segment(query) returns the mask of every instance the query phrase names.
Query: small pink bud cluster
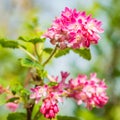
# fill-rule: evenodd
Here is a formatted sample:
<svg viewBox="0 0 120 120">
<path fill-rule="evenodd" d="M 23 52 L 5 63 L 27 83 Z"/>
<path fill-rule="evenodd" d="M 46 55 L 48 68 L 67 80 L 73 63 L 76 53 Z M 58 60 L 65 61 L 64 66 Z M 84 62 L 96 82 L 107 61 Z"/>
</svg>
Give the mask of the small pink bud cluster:
<svg viewBox="0 0 120 120">
<path fill-rule="evenodd" d="M 35 88 L 33 88 L 31 89 L 32 93 L 30 97 L 31 99 L 35 99 L 36 103 L 38 103 L 42 98 L 43 102 L 43 103 L 40 109 L 40 111 L 45 117 L 50 119 L 55 118 L 56 114 L 59 112 L 58 103 L 59 102 L 63 102 L 63 97 L 67 97 L 72 98 L 76 100 L 78 104 L 85 103 L 87 108 L 90 109 L 92 109 L 92 107 L 102 107 L 107 103 L 108 99 L 107 95 L 106 94 L 106 90 L 107 86 L 105 85 L 104 81 L 101 80 L 97 78 L 95 73 L 91 74 L 89 79 L 86 75 L 78 75 L 78 77 L 74 79 L 70 79 L 69 82 L 66 82 L 66 80 L 69 75 L 67 72 L 61 72 L 61 81 L 58 81 L 58 77 L 53 77 L 52 81 L 53 83 L 53 78 L 55 83 L 56 81 L 56 84 L 54 85 L 49 85 L 38 86 Z"/>
<path fill-rule="evenodd" d="M 98 34 L 103 32 L 103 29 L 101 27 L 101 22 L 97 20 L 96 19 L 91 17 L 91 15 L 87 16 L 85 12 L 77 12 L 76 9 L 71 9 L 66 7 L 64 11 L 62 11 L 61 16 L 56 18 L 53 22 L 52 25 L 45 34 L 44 36 L 47 38 L 49 38 L 52 44 L 55 45 L 57 44 L 61 49 L 63 49 L 67 47 L 76 48 L 87 47 L 87 49 L 90 45 L 91 44 L 97 44 L 100 37 Z"/>
<path fill-rule="evenodd" d="M 56 114 L 59 112 L 58 105 L 57 106 L 58 101 L 60 101 L 59 95 L 58 94 L 60 93 L 55 92 L 52 87 L 51 87 L 47 85 L 42 85 L 44 86 L 38 86 L 35 88 L 33 88 L 31 89 L 32 93 L 30 96 L 31 99 L 35 99 L 35 103 L 38 103 L 42 98 L 43 102 L 43 103 L 40 109 L 40 112 L 47 118 L 52 119 L 50 118 L 55 118 Z"/>
<path fill-rule="evenodd" d="M 8 102 L 6 105 L 6 106 L 10 111 L 15 112 L 16 112 L 16 111 L 19 106 L 17 103 L 12 102 Z"/>
<path fill-rule="evenodd" d="M 43 101 L 43 103 L 40 109 L 40 111 L 43 115 L 44 114 L 45 117 L 51 119 L 51 118 L 55 118 L 56 113 L 60 112 L 59 111 L 57 103 L 57 101 L 52 98 L 48 97 L 49 98 L 45 98 Z"/>
</svg>

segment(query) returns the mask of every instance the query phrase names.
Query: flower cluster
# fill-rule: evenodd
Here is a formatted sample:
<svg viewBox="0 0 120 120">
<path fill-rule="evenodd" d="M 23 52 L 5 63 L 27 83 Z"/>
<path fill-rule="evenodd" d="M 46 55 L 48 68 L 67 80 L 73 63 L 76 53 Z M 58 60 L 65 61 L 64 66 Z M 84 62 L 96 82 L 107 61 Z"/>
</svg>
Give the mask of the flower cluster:
<svg viewBox="0 0 120 120">
<path fill-rule="evenodd" d="M 44 114 L 45 117 L 50 119 L 55 117 L 56 113 L 60 112 L 59 111 L 57 103 L 57 102 L 56 98 L 55 101 L 53 98 L 49 97 L 47 99 L 46 97 L 43 101 L 43 103 L 40 109 L 40 111 L 43 115 Z"/>
<path fill-rule="evenodd" d="M 107 103 L 108 99 L 107 95 L 106 97 L 106 93 L 105 91 L 107 87 L 104 82 L 104 81 L 99 80 L 101 79 L 96 78 L 96 74 L 94 73 L 95 74 L 91 74 L 89 80 L 86 75 L 80 75 L 75 79 L 71 79 L 69 82 L 70 87 L 72 90 L 70 93 L 70 97 L 74 98 L 77 102 L 79 104 L 83 103 L 82 102 L 86 103 L 88 109 L 91 109 L 93 107 L 102 107 Z"/>
<path fill-rule="evenodd" d="M 35 103 L 38 103 L 41 99 L 42 103 L 42 104 L 40 108 L 40 111 L 45 117 L 50 119 L 55 118 L 56 115 L 59 111 L 58 104 L 59 102 L 63 102 L 63 97 L 68 97 L 74 99 L 79 105 L 83 103 L 85 103 L 87 108 L 91 109 L 94 107 L 102 107 L 107 103 L 108 99 L 107 95 L 106 94 L 106 89 L 107 87 L 104 81 L 97 78 L 95 73 L 91 74 L 89 78 L 85 75 L 78 75 L 78 77 L 67 80 L 66 80 L 70 74 L 66 72 L 61 72 L 61 80 L 58 79 L 58 76 L 56 77 L 47 76 L 50 81 L 50 83 L 39 86 L 36 87 L 31 89 L 32 94 L 31 92 L 30 98 L 35 100 Z M 100 39 L 99 33 L 103 33 L 103 29 L 101 27 L 101 22 L 93 18 L 89 15 L 87 16 L 85 12 L 79 12 L 75 10 L 77 9 L 71 9 L 66 7 L 64 11 L 62 11 L 61 16 L 56 18 L 52 24 L 52 25 L 47 31 L 44 35 L 45 38 L 49 38 L 51 43 L 57 47 L 61 49 L 70 48 L 76 49 L 81 48 L 87 48 L 92 44 L 97 44 L 99 39 Z"/>
<path fill-rule="evenodd" d="M 91 15 L 89 15 L 87 16 L 85 12 L 79 12 L 75 10 L 77 9 L 71 9 L 66 7 L 64 11 L 62 11 L 61 16 L 56 18 L 53 22 L 51 26 L 45 34 L 44 36 L 47 38 L 49 38 L 52 44 L 55 45 L 57 44 L 61 49 L 63 49 L 67 47 L 74 48 L 79 48 L 83 47 L 87 48 L 91 45 L 89 44 L 97 44 L 100 37 L 98 34 L 103 32 L 103 29 L 101 27 L 101 22 L 97 20 L 96 19 L 91 17 Z"/>
<path fill-rule="evenodd" d="M 54 118 L 59 111 L 58 105 L 58 102 L 63 102 L 62 96 L 63 97 L 67 97 L 72 98 L 76 100 L 78 104 L 81 104 L 83 102 L 85 103 L 87 108 L 90 109 L 92 109 L 92 107 L 102 107 L 107 103 L 108 99 L 108 98 L 106 95 L 106 90 L 107 86 L 105 85 L 104 81 L 97 78 L 95 73 L 91 74 L 89 78 L 85 75 L 78 75 L 78 77 L 74 79 L 69 79 L 69 82 L 66 82 L 66 80 L 69 75 L 67 72 L 61 72 L 61 79 L 62 80 L 58 81 L 58 77 L 53 77 L 54 81 L 57 84 L 53 85 L 49 85 L 38 86 L 35 88 L 33 88 L 31 89 L 32 93 L 30 97 L 31 99 L 35 99 L 36 103 L 38 103 L 42 98 L 43 102 L 43 103 L 40 109 L 40 112 L 47 118 Z M 55 78 L 57 79 L 54 79 Z"/>
</svg>

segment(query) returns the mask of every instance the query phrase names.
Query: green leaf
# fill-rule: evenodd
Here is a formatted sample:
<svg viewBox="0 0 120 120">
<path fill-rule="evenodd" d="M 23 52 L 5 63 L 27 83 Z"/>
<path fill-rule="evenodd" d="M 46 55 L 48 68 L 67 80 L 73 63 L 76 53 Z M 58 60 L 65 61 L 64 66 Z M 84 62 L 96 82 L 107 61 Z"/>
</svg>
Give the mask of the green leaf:
<svg viewBox="0 0 120 120">
<path fill-rule="evenodd" d="M 68 48 L 67 48 L 63 50 L 59 50 L 56 54 L 55 57 L 57 58 L 65 55 L 69 53 L 70 49 Z"/>
<path fill-rule="evenodd" d="M 35 104 L 32 112 L 32 120 L 44 120 L 42 116 L 44 115 L 39 111 L 39 110 L 42 103 L 42 101 L 38 102 L 40 103 Z M 46 118 L 45 120 L 47 120 Z"/>
<path fill-rule="evenodd" d="M 54 50 L 51 48 L 44 48 L 43 51 L 49 54 Z"/>
<path fill-rule="evenodd" d="M 38 63 L 39 62 L 33 61 L 32 60 L 28 58 L 23 58 L 25 59 L 21 59 L 21 65 L 25 67 L 28 67 L 33 68 L 33 67 L 39 70 L 43 70 L 43 66 Z"/>
<path fill-rule="evenodd" d="M 23 113 L 15 112 L 17 113 L 12 113 L 7 116 L 7 120 L 26 120 L 27 118 L 26 119 L 26 115 L 27 114 Z"/>
<path fill-rule="evenodd" d="M 11 80 L 10 83 L 10 88 L 13 94 L 15 95 L 16 93 L 20 93 L 20 92 L 23 88 L 23 86 L 19 81 L 15 80 Z"/>
<path fill-rule="evenodd" d="M 20 92 L 20 97 L 23 99 L 21 100 L 25 102 L 23 103 L 27 103 L 29 99 L 30 91 L 26 90 L 28 89 L 23 88 Z"/>
<path fill-rule="evenodd" d="M 49 82 L 48 85 L 51 86 L 55 86 L 59 83 L 55 82 Z"/>
<path fill-rule="evenodd" d="M 0 39 L 0 44 L 2 47 L 11 48 L 18 48 L 19 45 L 18 42 L 11 40 Z"/>
<path fill-rule="evenodd" d="M 27 37 L 23 36 L 25 37 L 21 36 L 17 39 L 24 41 L 25 42 L 32 42 L 34 44 L 41 42 L 44 42 L 46 40 L 44 38 L 36 37 L 30 37 L 32 38 Z"/>
<path fill-rule="evenodd" d="M 78 54 L 80 54 L 78 55 L 84 58 L 84 59 L 91 60 L 91 56 L 90 49 L 74 49 L 73 51 Z"/>
<path fill-rule="evenodd" d="M 82 120 L 80 118 L 67 116 L 57 116 L 57 120 Z"/>
<path fill-rule="evenodd" d="M 43 71 L 38 71 L 39 74 L 41 78 L 43 78 L 47 77 L 47 73 L 48 74 L 46 70 L 41 70 Z"/>
<path fill-rule="evenodd" d="M 9 99 L 8 98 L 7 102 L 14 102 L 14 101 L 19 99 L 19 97 L 14 97 Z"/>
<path fill-rule="evenodd" d="M 68 48 L 67 48 L 63 50 L 58 50 L 56 54 L 55 55 L 56 58 L 63 56 L 69 53 L 70 49 Z M 49 54 L 52 54 L 50 53 L 54 50 L 51 48 L 44 48 L 44 50 L 43 51 Z"/>
</svg>

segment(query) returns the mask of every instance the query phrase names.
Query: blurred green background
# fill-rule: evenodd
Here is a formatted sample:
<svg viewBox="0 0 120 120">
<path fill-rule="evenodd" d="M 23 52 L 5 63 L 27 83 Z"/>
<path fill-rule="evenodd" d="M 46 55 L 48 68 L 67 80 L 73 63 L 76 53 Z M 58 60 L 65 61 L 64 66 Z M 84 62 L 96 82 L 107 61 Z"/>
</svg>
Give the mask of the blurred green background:
<svg viewBox="0 0 120 120">
<path fill-rule="evenodd" d="M 54 59 L 52 63 L 47 66 L 46 68 L 51 75 L 58 75 L 61 70 L 70 72 L 72 76 L 77 76 L 79 73 L 88 74 L 92 72 L 97 72 L 99 78 L 104 78 L 108 86 L 108 90 L 109 102 L 104 108 L 100 109 L 94 109 L 90 111 L 83 107 L 85 106 L 76 106 L 76 104 L 71 101 L 67 102 L 63 105 L 68 109 L 62 113 L 63 107 L 62 105 L 61 108 L 60 114 L 66 114 L 69 116 L 74 115 L 78 116 L 83 120 L 120 120 L 120 0 L 83 0 L 85 1 L 79 0 L 49 0 L 51 1 L 45 0 L 0 0 L 0 37 L 5 37 L 9 39 L 17 39 L 21 35 L 28 34 L 33 30 L 40 30 L 45 31 L 50 25 L 55 16 L 58 16 L 65 6 L 72 7 L 70 8 L 75 8 L 82 11 L 87 11 L 87 14 L 92 14 L 96 18 L 102 21 L 104 30 L 105 32 L 101 35 L 101 39 L 98 45 L 94 46 L 94 44 L 91 48 L 92 59 L 89 61 L 83 59 L 71 52 L 70 54 L 62 57 L 58 59 Z M 21 67 L 18 59 L 25 56 L 21 51 L 16 49 L 14 50 L 9 49 L 5 49 L 0 46 L 0 84 L 5 86 L 9 86 L 10 81 L 20 81 L 22 84 L 25 78 L 27 69 Z M 2 104 L 0 110 L 0 120 L 6 120 L 6 117 L 9 112 Z M 17 111 L 23 111 L 22 108 Z M 0 103 L 2 103 L 2 99 L 0 99 Z M 47 42 L 46 45 L 50 45 Z"/>
</svg>

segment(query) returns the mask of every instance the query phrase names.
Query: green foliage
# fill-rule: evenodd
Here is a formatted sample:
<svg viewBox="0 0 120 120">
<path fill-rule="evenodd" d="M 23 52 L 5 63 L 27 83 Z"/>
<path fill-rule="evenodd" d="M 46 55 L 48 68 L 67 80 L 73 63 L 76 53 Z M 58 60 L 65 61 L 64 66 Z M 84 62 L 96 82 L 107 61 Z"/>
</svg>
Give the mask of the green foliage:
<svg viewBox="0 0 120 120">
<path fill-rule="evenodd" d="M 47 76 L 48 72 L 45 70 L 40 70 L 42 71 L 38 71 L 38 75 L 42 78 L 45 78 Z"/>
<path fill-rule="evenodd" d="M 74 49 L 73 51 L 79 55 L 80 56 L 87 60 L 91 60 L 91 56 L 90 49 Z"/>
<path fill-rule="evenodd" d="M 31 68 L 35 68 L 39 70 L 43 70 L 43 66 L 41 65 L 39 65 L 41 64 L 28 58 L 24 58 L 22 59 L 21 60 L 21 65 L 25 67 Z"/>
<path fill-rule="evenodd" d="M 9 48 L 18 48 L 19 45 L 18 42 L 12 40 L 8 40 L 2 39 L 0 37 L 0 44 L 2 47 Z"/>
<path fill-rule="evenodd" d="M 67 116 L 57 116 L 57 120 L 82 120 L 80 118 Z"/>
<path fill-rule="evenodd" d="M 41 101 L 37 104 L 35 104 L 33 109 L 32 116 L 32 120 L 39 120 L 39 117 L 40 119 L 41 120 L 45 119 L 40 117 L 43 117 L 42 116 L 42 113 L 40 111 L 40 107 L 42 103 L 42 101 Z"/>
<path fill-rule="evenodd" d="M 68 48 L 61 50 L 57 50 L 57 53 L 55 55 L 56 58 L 69 54 L 70 50 L 71 50 L 76 53 L 81 57 L 82 57 L 87 60 L 91 60 L 91 56 L 90 49 L 73 49 L 75 50 Z M 44 52 L 48 53 L 49 54 L 54 50 L 51 48 L 44 48 Z"/>
<path fill-rule="evenodd" d="M 105 119 L 98 115 L 97 115 L 92 111 L 88 110 L 84 108 L 79 109 L 79 107 L 76 112 L 76 116 L 80 117 L 81 119 L 88 120 L 105 120 Z"/>
<path fill-rule="evenodd" d="M 13 102 L 15 100 L 19 100 L 20 98 L 21 96 L 23 100 L 26 101 L 28 100 L 27 96 L 28 97 L 30 92 L 25 88 L 24 87 L 21 83 L 20 85 L 20 82 L 14 80 L 14 81 L 11 82 L 10 88 L 13 94 L 13 95 L 17 95 L 16 94 L 20 96 L 20 97 L 15 97 L 8 99 L 7 103 L 8 102 Z"/>
<path fill-rule="evenodd" d="M 26 115 L 27 114 L 23 113 L 15 112 L 17 113 L 12 113 L 8 115 L 7 120 L 26 120 Z"/>
<path fill-rule="evenodd" d="M 53 50 L 53 48 L 45 48 L 42 50 L 48 54 L 50 54 Z"/>
<path fill-rule="evenodd" d="M 9 99 L 8 98 L 7 102 L 13 102 L 19 99 L 19 97 L 13 97 Z"/>
<path fill-rule="evenodd" d="M 34 44 L 42 42 L 46 41 L 45 40 L 44 38 L 40 38 L 40 36 L 36 37 L 32 36 L 34 37 L 21 36 L 17 39 L 24 41 L 25 42 L 30 42 Z"/>
<path fill-rule="evenodd" d="M 29 100 L 30 91 L 26 90 L 28 89 L 23 88 L 20 92 L 20 96 L 24 102 L 24 104 L 28 104 L 27 103 Z"/>
<path fill-rule="evenodd" d="M 116 105 L 114 105 L 110 110 L 109 108 L 109 113 L 108 117 L 110 117 L 108 119 L 112 118 L 110 119 L 113 120 L 119 120 L 120 118 L 120 104 Z"/>
<path fill-rule="evenodd" d="M 52 86 L 54 86 L 58 84 L 57 82 L 51 82 L 47 85 Z"/>
<path fill-rule="evenodd" d="M 70 50 L 71 49 L 67 48 L 63 50 L 58 50 L 58 51 L 55 55 L 56 58 L 63 56 L 68 54 Z"/>
<path fill-rule="evenodd" d="M 55 58 L 57 58 L 68 54 L 70 50 L 71 49 L 67 48 L 62 50 L 57 50 L 57 52 L 55 54 Z M 44 48 L 43 51 L 49 54 L 52 54 L 50 53 L 54 50 L 51 48 Z"/>
<path fill-rule="evenodd" d="M 116 77 L 118 76 L 118 78 L 120 74 L 120 70 L 117 68 L 115 68 L 113 72 L 113 76 L 117 76 Z"/>
<path fill-rule="evenodd" d="M 37 117 L 39 118 L 37 120 L 49 120 L 42 115 Z M 56 119 L 51 119 L 54 120 L 58 120 Z M 37 119 L 33 119 L 35 120 Z"/>
<path fill-rule="evenodd" d="M 20 92 L 23 88 L 22 84 L 18 81 L 16 80 L 12 80 L 10 85 L 10 89 L 11 89 L 13 94 L 20 93 Z"/>
</svg>

